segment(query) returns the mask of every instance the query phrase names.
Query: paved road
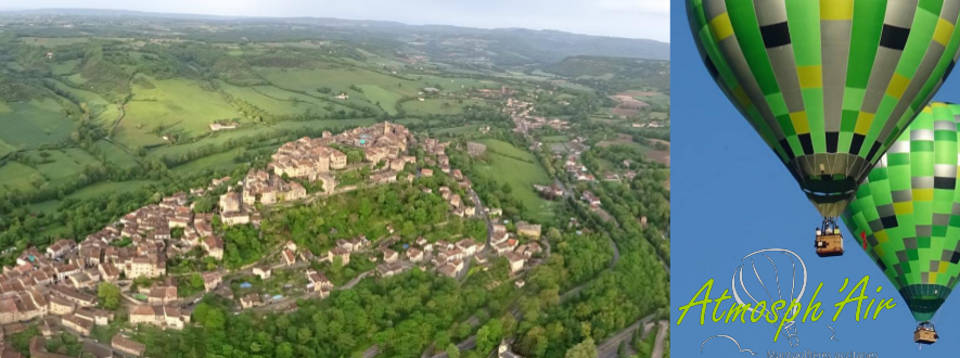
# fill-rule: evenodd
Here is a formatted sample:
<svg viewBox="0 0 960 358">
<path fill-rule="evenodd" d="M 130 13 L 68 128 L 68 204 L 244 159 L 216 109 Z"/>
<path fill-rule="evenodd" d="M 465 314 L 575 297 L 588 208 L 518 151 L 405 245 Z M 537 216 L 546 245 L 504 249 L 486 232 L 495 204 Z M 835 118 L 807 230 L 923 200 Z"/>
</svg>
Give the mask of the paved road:
<svg viewBox="0 0 960 358">
<path fill-rule="evenodd" d="M 654 348 L 652 352 L 651 358 L 661 358 L 663 355 L 664 343 L 669 325 L 667 321 L 660 321 L 659 324 L 660 328 L 657 334 L 656 340 Z"/>
<path fill-rule="evenodd" d="M 468 192 L 472 199 L 475 205 L 475 207 L 480 216 L 484 219 L 487 225 L 487 229 L 488 233 L 486 242 L 487 244 L 484 249 L 486 250 L 490 249 L 491 244 L 493 235 L 493 223 L 489 216 L 478 195 L 471 186 Z"/>
<path fill-rule="evenodd" d="M 345 284 L 342 286 L 335 289 L 339 290 L 344 290 L 351 289 L 363 279 L 373 273 L 374 270 L 370 270 L 361 273 L 358 275 L 353 279 L 349 281 Z"/>
<path fill-rule="evenodd" d="M 476 346 L 476 336 L 472 335 L 465 340 L 457 344 L 457 346 L 461 352 L 474 349 Z M 448 358 L 446 351 L 441 351 L 441 352 L 432 356 L 431 358 Z M 445 349 L 445 347 L 442 348 Z"/>
<path fill-rule="evenodd" d="M 652 314 L 641 319 L 627 327 L 598 345 L 597 346 L 598 358 L 615 358 L 618 356 L 617 352 L 619 347 L 622 342 L 628 342 L 633 337 L 633 333 L 639 328 L 655 316 Z"/>
<path fill-rule="evenodd" d="M 363 353 L 363 358 L 372 358 L 376 356 L 380 353 L 379 347 L 377 345 L 373 345 L 365 351 Z"/>
</svg>

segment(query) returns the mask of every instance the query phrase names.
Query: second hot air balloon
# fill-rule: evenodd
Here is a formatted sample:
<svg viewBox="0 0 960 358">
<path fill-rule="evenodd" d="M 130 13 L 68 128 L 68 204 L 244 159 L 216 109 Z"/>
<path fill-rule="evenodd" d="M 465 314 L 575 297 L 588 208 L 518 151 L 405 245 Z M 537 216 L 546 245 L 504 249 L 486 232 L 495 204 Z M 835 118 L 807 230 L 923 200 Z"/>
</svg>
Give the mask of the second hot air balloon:
<svg viewBox="0 0 960 358">
<path fill-rule="evenodd" d="M 728 97 L 793 175 L 802 190 L 824 218 L 817 232 L 817 252 L 822 256 L 842 254 L 842 242 L 836 220 L 849 202 L 863 178 L 934 94 L 954 66 L 960 41 L 957 24 L 960 0 L 924 1 L 904 0 L 687 0 L 688 16 L 696 42 L 708 71 Z"/>
<path fill-rule="evenodd" d="M 924 110 L 879 161 L 859 187 L 854 200 L 850 203 L 843 216 L 845 222 L 853 233 L 864 238 L 863 247 L 901 294 L 915 319 L 920 323 L 915 332 L 915 340 L 920 343 L 934 343 L 937 337 L 930 320 L 952 291 L 960 275 L 960 189 L 957 182 L 960 147 L 957 117 L 960 113 L 960 105 L 934 102 Z"/>
</svg>

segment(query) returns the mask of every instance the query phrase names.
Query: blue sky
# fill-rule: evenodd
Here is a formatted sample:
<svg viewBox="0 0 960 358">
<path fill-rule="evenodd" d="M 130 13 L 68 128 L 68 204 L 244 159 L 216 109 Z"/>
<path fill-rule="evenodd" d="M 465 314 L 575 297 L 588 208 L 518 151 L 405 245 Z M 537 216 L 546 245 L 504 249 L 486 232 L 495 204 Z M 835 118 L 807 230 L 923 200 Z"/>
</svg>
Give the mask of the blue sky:
<svg viewBox="0 0 960 358">
<path fill-rule="evenodd" d="M 646 38 L 663 41 L 669 41 L 669 3 L 665 0 L 465 0 L 366 0 L 354 1 L 332 0 L 190 0 L 139 1 L 119 0 L 2 0 L 0 9 L 73 8 L 118 9 L 142 11 L 242 16 L 272 16 L 280 17 L 303 16 L 396 21 L 411 24 L 440 24 L 487 28 L 516 27 L 539 29 L 551 29 L 588 34 L 635 38 Z"/>
<path fill-rule="evenodd" d="M 673 0 L 672 58 L 672 270 L 671 277 L 672 293 L 672 357 L 751 357 L 746 353 L 739 353 L 730 341 L 719 339 L 708 342 L 700 355 L 700 344 L 706 337 L 717 334 L 728 334 L 763 358 L 768 351 L 879 352 L 881 356 L 954 357 L 960 345 L 960 320 L 955 319 L 960 313 L 960 297 L 950 297 L 934 318 L 941 340 L 919 351 L 912 339 L 915 322 L 898 293 L 845 230 L 846 252 L 842 257 L 820 259 L 814 253 L 812 232 L 820 217 L 774 154 L 720 92 L 702 64 L 690 34 L 683 0 Z M 696 323 L 698 311 L 691 311 L 680 326 L 676 326 L 678 307 L 688 303 L 707 279 L 716 278 L 714 298 L 731 285 L 731 277 L 741 257 L 755 250 L 769 247 L 788 248 L 798 253 L 807 264 L 809 280 L 805 302 L 818 282 L 825 283 L 819 298 L 827 312 L 818 322 L 799 325 L 800 346 L 792 349 L 784 340 L 775 344 L 771 338 L 777 328 L 767 325 L 723 325 L 708 320 L 702 327 Z M 882 312 L 877 320 L 855 321 L 850 307 L 844 310 L 837 322 L 829 322 L 835 310 L 832 305 L 846 297 L 838 292 L 843 279 L 859 280 L 864 275 L 871 275 L 868 294 L 877 298 L 895 297 L 897 308 Z M 960 76 L 953 76 L 935 97 L 939 100 L 960 100 Z M 835 327 L 837 341 L 831 341 L 827 322 Z M 878 284 L 884 286 L 880 294 L 873 293 Z"/>
</svg>

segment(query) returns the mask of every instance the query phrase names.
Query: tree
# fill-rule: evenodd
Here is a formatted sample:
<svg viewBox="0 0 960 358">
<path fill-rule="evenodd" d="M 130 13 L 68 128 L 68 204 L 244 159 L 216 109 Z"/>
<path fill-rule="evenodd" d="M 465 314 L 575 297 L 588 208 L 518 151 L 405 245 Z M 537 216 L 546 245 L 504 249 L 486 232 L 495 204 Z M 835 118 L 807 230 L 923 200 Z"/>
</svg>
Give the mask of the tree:
<svg viewBox="0 0 960 358">
<path fill-rule="evenodd" d="M 212 212 L 215 207 L 217 202 L 215 198 L 211 196 L 205 196 L 195 200 L 193 210 L 198 213 L 207 213 Z"/>
<path fill-rule="evenodd" d="M 206 302 L 200 302 L 195 308 L 193 314 L 193 320 L 199 325 L 210 330 L 221 330 L 224 326 L 226 319 L 223 311 L 219 308 Z"/>
<path fill-rule="evenodd" d="M 527 332 L 519 343 L 518 347 L 522 352 L 526 356 L 539 357 L 544 355 L 548 346 L 548 340 L 545 329 L 540 326 L 536 326 Z"/>
<path fill-rule="evenodd" d="M 450 343 L 446 348 L 445 352 L 446 352 L 449 358 L 460 358 L 460 351 L 458 346 L 453 343 Z"/>
<path fill-rule="evenodd" d="M 592 337 L 587 337 L 584 341 L 570 348 L 565 354 L 565 358 L 594 358 L 598 356 L 598 352 L 596 346 Z"/>
<path fill-rule="evenodd" d="M 104 282 L 99 284 L 97 292 L 100 304 L 104 309 L 113 310 L 117 309 L 120 305 L 121 295 L 120 290 L 115 284 Z"/>
<path fill-rule="evenodd" d="M 202 276 L 198 273 L 195 272 L 180 278 L 178 285 L 178 289 L 180 297 L 186 297 L 202 291 L 204 290 L 204 284 Z"/>
<path fill-rule="evenodd" d="M 289 358 L 293 357 L 294 353 L 293 347 L 291 343 L 287 342 L 282 342 L 277 346 L 276 351 L 276 357 L 281 358 Z"/>
<path fill-rule="evenodd" d="M 498 345 L 503 335 L 503 325 L 500 319 L 492 319 L 477 331 L 477 350 L 482 353 L 487 353 L 489 352 Z"/>
</svg>

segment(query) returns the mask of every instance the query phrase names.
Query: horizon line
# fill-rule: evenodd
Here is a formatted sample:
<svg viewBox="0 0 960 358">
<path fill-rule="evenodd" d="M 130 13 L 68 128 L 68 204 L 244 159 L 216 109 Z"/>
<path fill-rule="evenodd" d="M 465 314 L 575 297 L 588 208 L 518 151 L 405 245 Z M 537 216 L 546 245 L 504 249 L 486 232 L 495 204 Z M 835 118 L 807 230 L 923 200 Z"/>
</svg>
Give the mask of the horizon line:
<svg viewBox="0 0 960 358">
<path fill-rule="evenodd" d="M 187 12 L 149 11 L 124 9 L 120 8 L 95 8 L 73 7 L 50 7 L 28 8 L 6 7 L 0 6 L 0 14 L 5 13 L 40 11 L 88 11 L 119 12 L 176 17 L 196 17 L 219 18 L 223 20 L 266 19 L 318 19 L 343 20 L 347 21 L 392 23 L 407 26 L 421 26 L 452 27 L 468 29 L 495 30 L 517 30 L 540 31 L 558 32 L 576 35 L 621 39 L 653 41 L 669 45 L 671 41 L 640 37 L 632 37 L 604 34 L 576 32 L 551 28 L 515 27 L 489 27 L 434 23 L 412 23 L 394 20 L 380 20 L 376 19 L 305 15 L 297 16 L 289 16 L 233 15 Z"/>
</svg>

